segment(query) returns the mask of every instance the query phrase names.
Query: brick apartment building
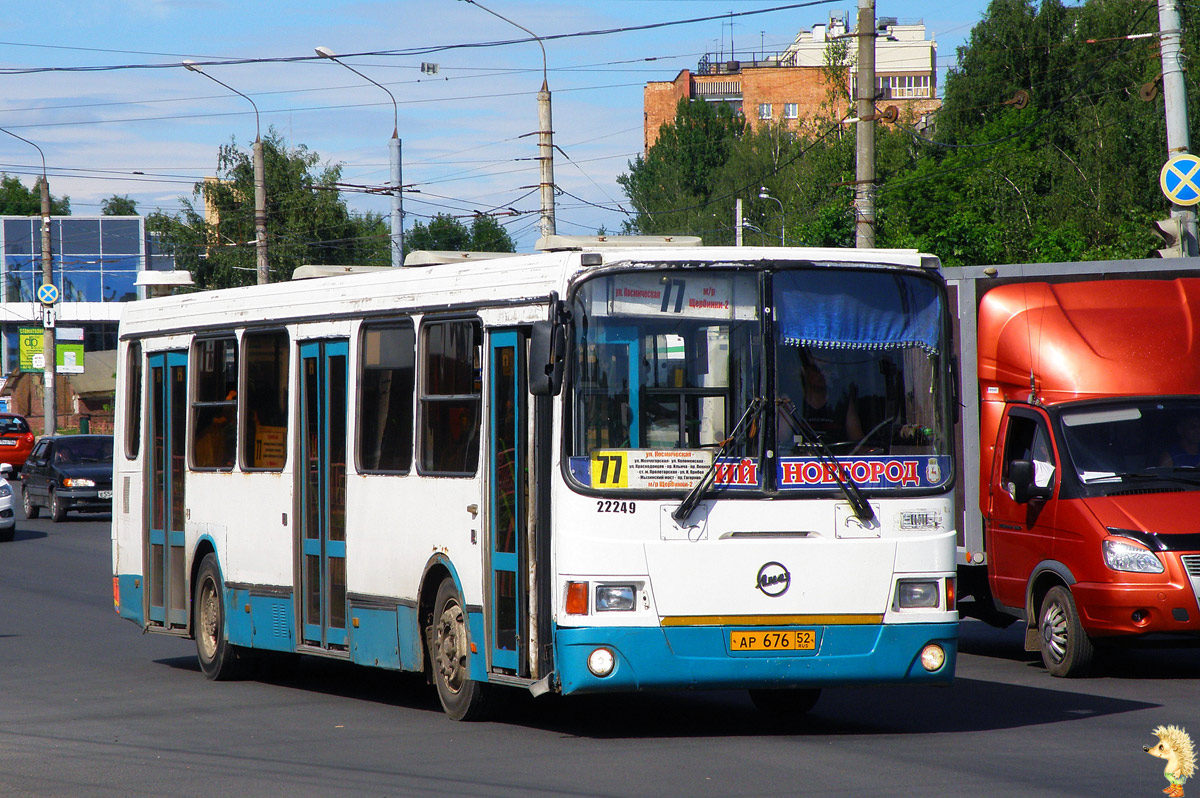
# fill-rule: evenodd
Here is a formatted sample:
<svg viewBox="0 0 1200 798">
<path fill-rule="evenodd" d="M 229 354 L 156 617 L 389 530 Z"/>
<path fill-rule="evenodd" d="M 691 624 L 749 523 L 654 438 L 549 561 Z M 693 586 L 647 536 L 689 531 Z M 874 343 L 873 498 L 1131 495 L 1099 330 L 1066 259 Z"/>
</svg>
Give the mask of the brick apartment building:
<svg viewBox="0 0 1200 798">
<path fill-rule="evenodd" d="M 798 33 L 793 43 L 780 54 L 750 56 L 751 60 L 704 55 L 695 72 L 683 69 L 673 81 L 652 81 L 644 86 L 644 144 L 646 151 L 655 143 L 661 126 L 673 120 L 679 99 L 687 98 L 731 104 L 736 112 L 744 114 L 752 127 L 767 122 L 797 131 L 805 120 L 815 117 L 830 93 L 823 67 L 828 44 L 843 39 L 851 42 L 850 57 L 853 61 L 855 34 L 848 28 L 848 12 L 833 12 L 828 22 Z M 891 17 L 880 17 L 876 45 L 876 84 L 880 105 L 897 105 L 901 118 L 916 122 L 941 106 L 936 96 L 936 42 L 927 38 L 923 22 L 901 22 Z M 856 84 L 856 67 L 851 65 L 838 92 L 839 103 L 835 110 L 841 117 L 847 114 Z"/>
</svg>

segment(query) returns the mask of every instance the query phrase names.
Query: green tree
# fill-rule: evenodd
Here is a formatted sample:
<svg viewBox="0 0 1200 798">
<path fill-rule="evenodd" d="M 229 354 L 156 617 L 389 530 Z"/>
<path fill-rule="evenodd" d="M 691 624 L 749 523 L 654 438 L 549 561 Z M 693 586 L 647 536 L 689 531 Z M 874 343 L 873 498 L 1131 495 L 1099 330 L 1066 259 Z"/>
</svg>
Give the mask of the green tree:
<svg viewBox="0 0 1200 798">
<path fill-rule="evenodd" d="M 469 228 L 463 222 L 447 214 L 437 214 L 426 223 L 417 222 L 405 236 L 405 252 L 422 250 L 445 251 L 514 252 L 516 247 L 507 232 L 494 217 L 484 214 L 475 215 Z"/>
<path fill-rule="evenodd" d="M 629 171 L 617 178 L 636 211 L 636 217 L 624 224 L 624 232 L 651 235 L 692 233 L 703 235 L 710 243 L 731 243 L 734 194 L 730 192 L 735 187 L 727 167 L 736 143 L 746 130 L 745 120 L 725 104 L 684 100 L 679 101 L 674 121 L 662 127 L 655 143 L 644 156 L 639 155 L 629 166 Z"/>
<path fill-rule="evenodd" d="M 101 201 L 101 211 L 102 215 L 111 216 L 128 216 L 137 215 L 137 203 L 127 195 L 114 195 Z"/>
<path fill-rule="evenodd" d="M 1167 157 L 1162 99 L 1147 103 L 1139 97 L 1139 89 L 1156 78 L 1161 69 L 1153 38 L 1127 38 L 1158 31 L 1154 5 L 1126 0 L 1095 0 L 1067 9 L 1057 0 L 993 0 L 946 79 L 944 104 L 936 119 L 935 146 L 918 143 L 911 169 L 883 185 L 880 192 L 881 244 L 913 246 L 938 254 L 947 265 L 1005 262 L 1066 261 L 1148 256 L 1155 247 L 1149 221 L 1164 216 L 1168 207 L 1157 186 L 1158 171 Z M 1185 25 L 1185 52 L 1200 46 L 1200 36 Z M 1200 102 L 1200 91 L 1193 80 L 1188 87 L 1189 103 Z"/>
<path fill-rule="evenodd" d="M 295 268 L 305 264 L 382 265 L 390 264 L 388 228 L 381 214 L 352 214 L 339 194 L 340 165 L 320 165 L 320 156 L 303 145 L 290 147 L 278 132 L 272 128 L 263 140 L 268 258 L 271 281 L 288 280 Z M 179 198 L 184 210 L 174 216 L 158 212 L 147 216 L 147 228 L 161 233 L 164 249 L 175 257 L 178 268 L 187 268 L 200 288 L 215 288 L 254 283 L 256 279 L 253 166 L 251 153 L 232 142 L 219 148 L 215 180 L 196 183 L 191 197 Z"/>
<path fill-rule="evenodd" d="M 0 215 L 37 216 L 41 214 L 40 191 L 36 180 L 32 188 L 28 188 L 16 177 L 0 172 Z M 51 193 L 51 215 L 70 215 L 70 201 L 68 196 L 56 197 Z"/>
</svg>

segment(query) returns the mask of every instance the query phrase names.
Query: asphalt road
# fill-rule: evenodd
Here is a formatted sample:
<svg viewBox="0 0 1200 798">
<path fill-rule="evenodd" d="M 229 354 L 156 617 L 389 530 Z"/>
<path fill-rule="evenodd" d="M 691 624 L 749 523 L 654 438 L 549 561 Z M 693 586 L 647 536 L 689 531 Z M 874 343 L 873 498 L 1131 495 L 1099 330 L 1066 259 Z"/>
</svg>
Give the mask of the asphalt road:
<svg viewBox="0 0 1200 798">
<path fill-rule="evenodd" d="M 950 688 L 864 688 L 827 690 L 815 710 L 797 725 L 782 725 L 756 712 L 741 692 L 681 693 L 576 699 L 511 697 L 497 721 L 464 725 L 447 720 L 422 679 L 308 658 L 271 659 L 254 680 L 208 683 L 197 669 L 192 641 L 143 634 L 112 609 L 108 517 L 69 516 L 65 523 L 19 520 L 16 541 L 0 545 L 0 796 L 530 796 L 945 796 L 1157 796 L 1165 786 L 1162 763 L 1141 752 L 1158 724 L 1178 724 L 1200 733 L 1200 648 L 1150 646 L 1108 653 L 1094 678 L 1066 681 L 1049 677 L 1034 656 L 1023 653 L 1019 633 L 964 623 L 957 682 Z"/>
</svg>

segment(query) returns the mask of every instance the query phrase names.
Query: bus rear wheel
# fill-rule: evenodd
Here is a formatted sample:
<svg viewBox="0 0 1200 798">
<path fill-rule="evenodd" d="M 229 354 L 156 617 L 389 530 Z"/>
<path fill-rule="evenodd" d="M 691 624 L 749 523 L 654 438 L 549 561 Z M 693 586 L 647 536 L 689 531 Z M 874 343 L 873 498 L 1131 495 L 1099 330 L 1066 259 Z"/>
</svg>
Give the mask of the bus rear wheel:
<svg viewBox="0 0 1200 798">
<path fill-rule="evenodd" d="M 428 636 L 429 657 L 440 702 L 447 715 L 454 720 L 477 720 L 485 716 L 485 684 L 469 679 L 470 642 L 468 637 L 465 611 L 453 580 L 447 576 L 440 584 L 436 596 L 431 627 Z"/>
<path fill-rule="evenodd" d="M 238 678 L 243 673 L 245 662 L 237 647 L 227 641 L 223 582 L 215 555 L 210 553 L 205 556 L 198 571 L 194 593 L 193 612 L 193 630 L 196 643 L 198 660 L 202 671 L 208 679 L 218 681 Z"/>
</svg>

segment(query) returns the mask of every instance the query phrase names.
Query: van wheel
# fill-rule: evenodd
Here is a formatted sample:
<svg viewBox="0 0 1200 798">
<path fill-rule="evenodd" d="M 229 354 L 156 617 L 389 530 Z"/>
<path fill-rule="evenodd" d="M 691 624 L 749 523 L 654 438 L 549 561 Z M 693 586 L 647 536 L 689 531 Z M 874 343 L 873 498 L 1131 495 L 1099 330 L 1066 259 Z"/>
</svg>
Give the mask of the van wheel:
<svg viewBox="0 0 1200 798">
<path fill-rule="evenodd" d="M 782 718 L 799 718 L 813 709 L 819 699 L 821 692 L 820 688 L 807 688 L 805 689 L 752 689 L 748 691 L 752 702 L 759 711 Z"/>
<path fill-rule="evenodd" d="M 32 502 L 32 498 L 27 486 L 22 486 L 22 502 L 25 515 L 27 519 L 36 519 L 39 515 L 40 511 L 40 507 Z"/>
<path fill-rule="evenodd" d="M 1081 625 L 1076 607 L 1069 589 L 1063 586 L 1054 586 L 1047 594 L 1042 603 L 1039 614 L 1039 635 L 1042 659 L 1050 674 L 1057 677 L 1077 677 L 1086 675 L 1090 668 L 1094 655 L 1094 646 Z"/>
<path fill-rule="evenodd" d="M 470 642 L 468 638 L 465 612 L 453 580 L 448 577 L 441 582 L 436 595 L 432 623 L 427 635 L 430 661 L 439 699 L 446 714 L 453 720 L 478 720 L 484 716 L 486 705 L 486 685 L 469 679 Z"/>
<path fill-rule="evenodd" d="M 197 575 L 193 606 L 194 610 L 193 629 L 199 664 L 205 676 L 211 680 L 218 681 L 234 679 L 241 676 L 246 662 L 238 647 L 228 643 L 225 614 L 223 582 L 215 555 L 210 553 L 204 557 Z"/>
<path fill-rule="evenodd" d="M 57 493 L 53 488 L 49 488 L 49 514 L 52 521 L 56 522 L 60 522 L 64 520 L 66 516 L 66 508 L 57 497 Z"/>
</svg>

